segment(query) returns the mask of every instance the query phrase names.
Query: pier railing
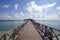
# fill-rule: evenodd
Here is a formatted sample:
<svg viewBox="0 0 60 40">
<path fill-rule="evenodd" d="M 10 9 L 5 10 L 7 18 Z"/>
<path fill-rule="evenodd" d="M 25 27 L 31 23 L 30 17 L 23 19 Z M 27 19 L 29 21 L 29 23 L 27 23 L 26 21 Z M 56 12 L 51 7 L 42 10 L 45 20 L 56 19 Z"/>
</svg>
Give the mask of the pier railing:
<svg viewBox="0 0 60 40">
<path fill-rule="evenodd" d="M 46 25 L 38 23 L 34 21 L 31 22 L 35 25 L 34 26 L 42 38 L 43 40 L 59 40 L 58 36 L 60 36 L 60 34 L 57 34 L 57 36 L 54 30 L 58 31 L 59 33 L 60 31 L 60 30 L 53 28 L 50 27 Z M 55 38 L 56 39 L 54 39 L 54 38 Z"/>
</svg>

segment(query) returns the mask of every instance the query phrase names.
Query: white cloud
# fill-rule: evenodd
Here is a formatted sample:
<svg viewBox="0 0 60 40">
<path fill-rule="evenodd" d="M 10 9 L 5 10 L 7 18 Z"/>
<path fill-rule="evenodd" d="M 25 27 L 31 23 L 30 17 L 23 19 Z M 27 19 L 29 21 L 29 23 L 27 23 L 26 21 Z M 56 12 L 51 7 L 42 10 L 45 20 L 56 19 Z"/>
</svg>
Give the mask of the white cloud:
<svg viewBox="0 0 60 40">
<path fill-rule="evenodd" d="M 18 8 L 19 4 L 15 4 L 14 6 L 16 11 Z"/>
<path fill-rule="evenodd" d="M 33 2 L 27 3 L 26 8 L 27 13 L 31 13 L 28 15 L 28 17 L 25 15 L 24 14 L 23 12 L 17 13 L 16 13 L 12 16 L 11 16 L 8 14 L 6 14 L 0 15 L 0 18 L 10 19 L 14 19 L 17 20 L 21 19 L 25 16 L 28 18 L 31 18 L 37 20 L 57 20 L 58 19 L 59 21 L 60 15 L 60 14 L 57 14 L 49 15 L 45 13 L 49 10 L 47 9 L 49 9 L 55 6 L 56 3 L 55 2 L 50 4 L 38 5 L 34 2 L 36 1 L 31 1 Z M 17 10 L 19 6 L 19 4 L 15 4 L 14 6 L 16 11 Z M 3 9 L 4 8 L 8 8 L 9 6 L 8 5 L 4 5 Z M 60 7 L 58 7 L 56 8 L 60 10 Z M 0 7 L 1 7 L 1 6 L 0 5 Z M 47 11 L 46 12 L 46 10 L 47 10 Z M 13 11 L 13 13 L 14 13 L 14 12 Z"/>
<path fill-rule="evenodd" d="M 0 5 L 1 8 L 8 8 L 10 6 L 6 4 L 4 5 Z"/>
<path fill-rule="evenodd" d="M 60 20 L 58 16 L 58 14 L 55 14 L 51 15 L 45 15 L 45 21 L 46 19 L 49 20 Z"/>
<path fill-rule="evenodd" d="M 36 13 L 33 15 L 31 15 L 28 17 L 36 20 L 60 20 L 60 15 L 59 14 L 47 15 L 48 14 L 43 15 L 42 13 Z"/>
<path fill-rule="evenodd" d="M 0 20 L 18 20 L 22 19 L 23 15 L 24 16 L 23 12 L 19 12 L 21 13 L 16 13 L 12 16 L 7 13 L 4 14 L 0 14 Z"/>
<path fill-rule="evenodd" d="M 35 1 L 31 1 L 33 2 L 27 3 L 26 10 L 29 12 L 36 11 L 43 12 L 43 10 L 46 10 L 52 8 L 54 6 L 55 6 L 56 3 L 55 2 L 51 4 L 39 5 L 36 4 Z"/>
<path fill-rule="evenodd" d="M 50 9 L 55 6 L 56 2 L 49 4 L 42 5 L 38 5 L 34 2 L 36 1 L 31 1 L 33 2 L 27 3 L 26 9 L 28 13 L 31 13 L 31 15 L 29 15 L 29 18 L 40 20 L 59 20 L 58 14 L 49 15 L 45 13 L 49 10 L 47 9 Z M 46 10 L 47 10 L 47 11 L 46 12 Z M 38 13 L 35 13 L 36 12 Z"/>
<path fill-rule="evenodd" d="M 19 12 L 21 13 L 15 13 L 15 15 L 14 15 L 16 19 L 19 19 L 24 16 L 23 12 Z"/>
<path fill-rule="evenodd" d="M 56 2 L 55 2 L 51 4 L 47 4 L 43 6 L 43 7 L 47 9 L 52 7 L 55 6 Z"/>
<path fill-rule="evenodd" d="M 57 7 L 55 8 L 59 10 L 58 15 L 59 20 L 60 18 L 60 7 Z"/>
<path fill-rule="evenodd" d="M 9 6 L 8 5 L 4 5 L 3 8 L 8 8 Z"/>
<path fill-rule="evenodd" d="M 59 10 L 60 10 L 60 7 L 55 8 Z"/>
<path fill-rule="evenodd" d="M 0 19 L 4 19 L 5 20 L 6 19 L 7 20 L 12 18 L 9 14 L 5 13 L 7 14 L 0 14 Z"/>
<path fill-rule="evenodd" d="M 27 12 L 32 12 L 33 10 L 38 11 L 42 11 L 42 7 L 37 5 L 33 0 L 32 2 L 28 3 L 27 4 L 26 8 Z"/>
</svg>

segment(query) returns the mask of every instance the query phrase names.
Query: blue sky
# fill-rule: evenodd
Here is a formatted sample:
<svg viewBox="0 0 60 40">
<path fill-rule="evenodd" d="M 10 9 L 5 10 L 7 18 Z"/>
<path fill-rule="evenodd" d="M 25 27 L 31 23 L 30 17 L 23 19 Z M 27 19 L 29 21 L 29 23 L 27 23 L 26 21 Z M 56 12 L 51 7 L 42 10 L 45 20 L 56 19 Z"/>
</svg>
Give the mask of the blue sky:
<svg viewBox="0 0 60 40">
<path fill-rule="evenodd" d="M 60 20 L 60 0 L 0 0 L 0 20 L 20 20 L 30 18 L 37 20 Z"/>
</svg>

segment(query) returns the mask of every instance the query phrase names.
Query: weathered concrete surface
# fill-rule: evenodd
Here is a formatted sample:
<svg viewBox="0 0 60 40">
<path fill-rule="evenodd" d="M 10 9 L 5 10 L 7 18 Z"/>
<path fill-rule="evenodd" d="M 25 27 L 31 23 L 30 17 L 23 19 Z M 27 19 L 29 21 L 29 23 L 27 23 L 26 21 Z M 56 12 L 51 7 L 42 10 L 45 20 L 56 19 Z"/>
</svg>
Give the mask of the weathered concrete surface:
<svg viewBox="0 0 60 40">
<path fill-rule="evenodd" d="M 42 40 L 41 36 L 39 34 L 35 28 L 34 27 L 33 23 L 30 21 L 28 21 L 25 26 L 24 26 L 20 32 L 20 33 L 17 38 L 16 40 Z"/>
</svg>

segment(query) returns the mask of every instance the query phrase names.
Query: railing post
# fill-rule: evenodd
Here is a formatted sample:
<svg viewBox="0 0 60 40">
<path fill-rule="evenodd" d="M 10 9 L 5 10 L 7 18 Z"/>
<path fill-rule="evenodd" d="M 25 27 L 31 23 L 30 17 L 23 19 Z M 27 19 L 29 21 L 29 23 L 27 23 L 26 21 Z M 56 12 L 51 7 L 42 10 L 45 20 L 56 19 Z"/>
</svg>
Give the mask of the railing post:
<svg viewBox="0 0 60 40">
<path fill-rule="evenodd" d="M 0 40 L 2 40 L 3 37 L 3 40 L 6 40 L 6 34 L 5 34 L 3 35 L 2 35 Z"/>
<path fill-rule="evenodd" d="M 58 40 L 58 38 L 55 33 L 53 30 L 53 32 L 54 34 L 57 40 Z"/>
<path fill-rule="evenodd" d="M 48 30 L 49 39 L 52 40 L 53 40 L 53 30 L 54 29 L 50 28 Z"/>
<path fill-rule="evenodd" d="M 2 35 L 0 39 L 1 40 L 3 39 L 4 40 L 8 39 L 7 38 L 7 36 L 12 37 L 8 34 L 6 33 Z M 10 40 L 10 39 L 9 38 L 9 40 Z"/>
</svg>

